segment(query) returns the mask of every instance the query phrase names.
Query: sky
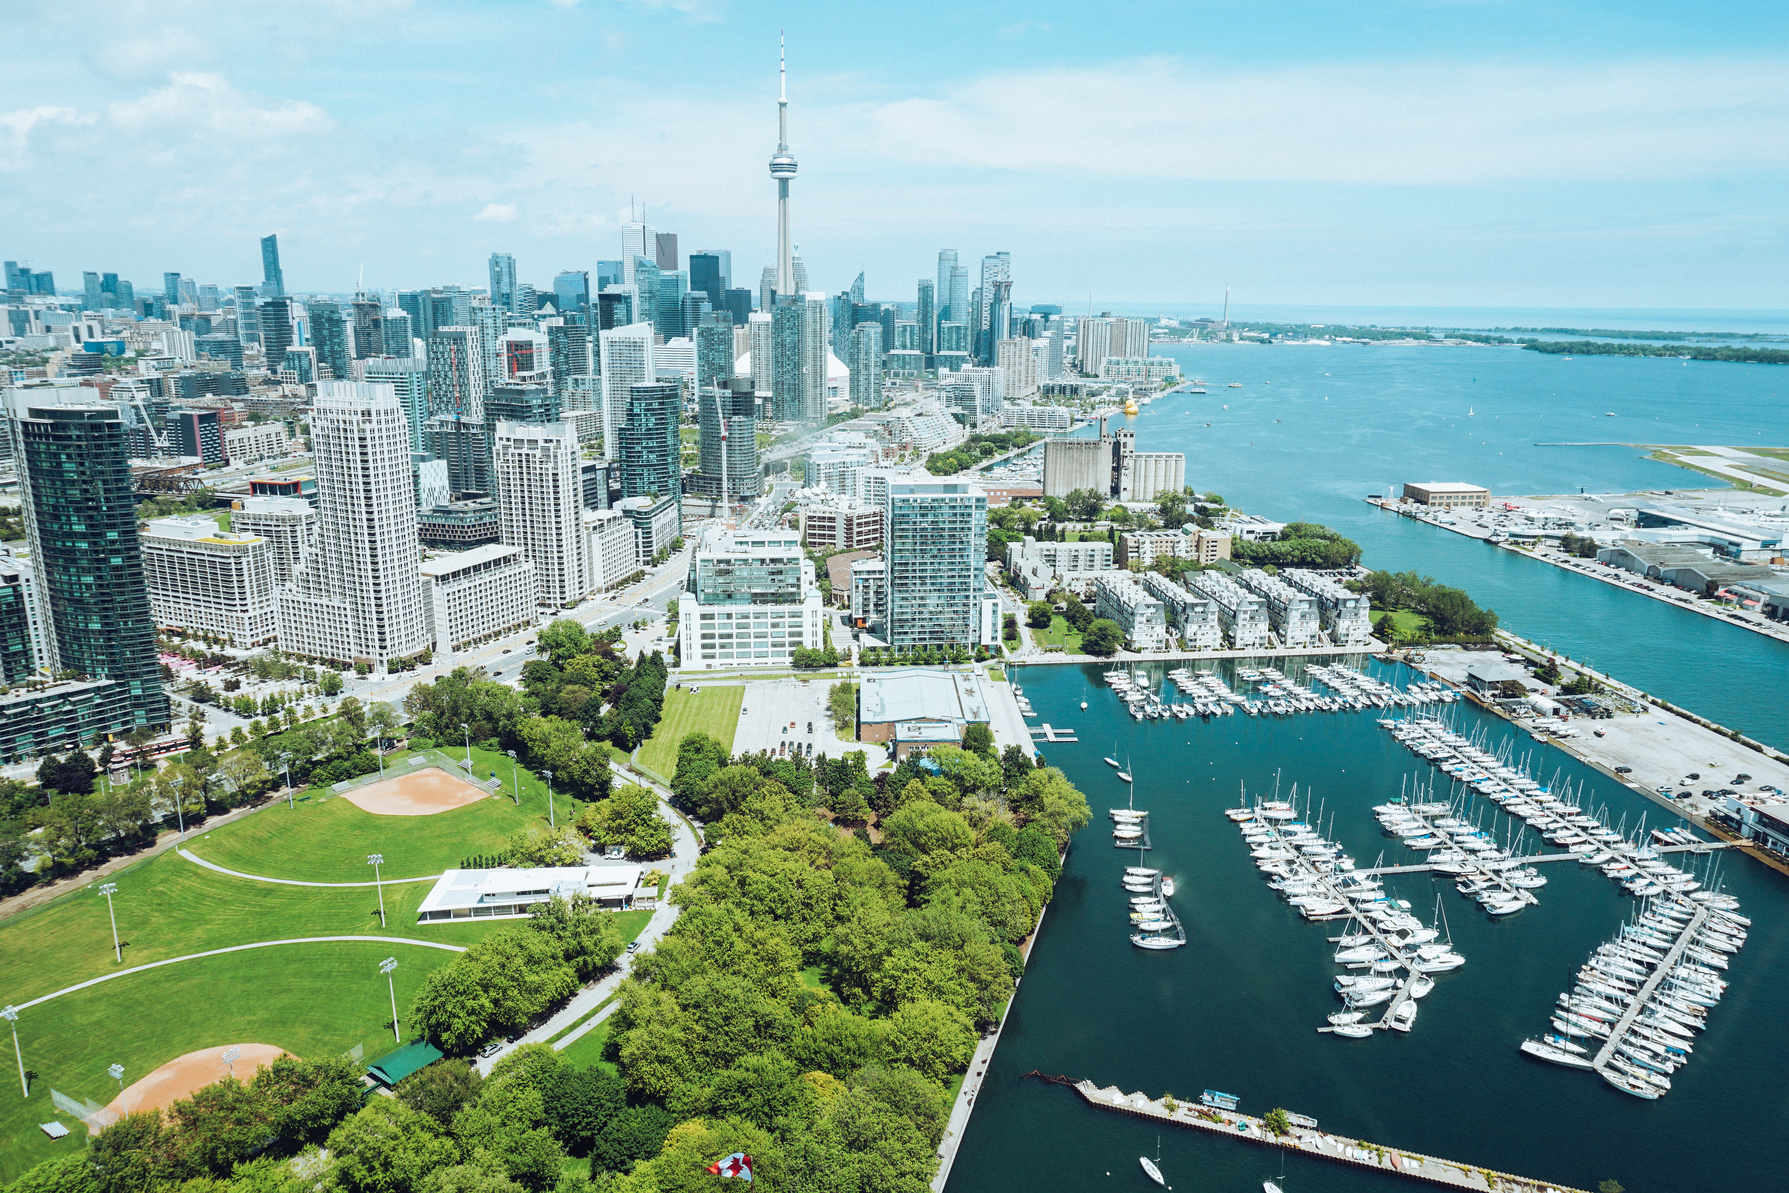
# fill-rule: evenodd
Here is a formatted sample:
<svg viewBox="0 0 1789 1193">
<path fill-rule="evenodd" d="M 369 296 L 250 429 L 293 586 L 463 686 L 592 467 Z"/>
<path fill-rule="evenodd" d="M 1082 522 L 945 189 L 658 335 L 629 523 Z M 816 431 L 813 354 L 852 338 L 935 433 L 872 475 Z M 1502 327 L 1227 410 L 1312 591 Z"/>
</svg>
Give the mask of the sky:
<svg viewBox="0 0 1789 1193">
<path fill-rule="evenodd" d="M 0 256 L 55 270 L 60 289 L 78 288 L 81 270 L 109 270 L 156 289 L 165 270 L 224 285 L 259 281 L 258 238 L 278 232 L 288 291 L 343 292 L 452 283 L 483 287 L 490 251 L 513 253 L 523 280 L 548 289 L 554 273 L 616 257 L 631 204 L 690 249 L 731 248 L 736 284 L 752 286 L 773 257 L 777 34 L 788 31 L 794 234 L 814 288 L 839 291 L 862 269 L 873 300 L 909 300 L 947 246 L 972 267 L 985 252 L 1012 252 L 1015 304 L 1212 312 L 1232 286 L 1237 313 L 1252 305 L 1789 310 L 1789 7 L 1779 3 L 1581 3 L 1516 0 L 1237 3 L 752 3 L 729 0 L 121 0 L 98 7 L 57 0 L 6 0 L 0 7 Z"/>
</svg>

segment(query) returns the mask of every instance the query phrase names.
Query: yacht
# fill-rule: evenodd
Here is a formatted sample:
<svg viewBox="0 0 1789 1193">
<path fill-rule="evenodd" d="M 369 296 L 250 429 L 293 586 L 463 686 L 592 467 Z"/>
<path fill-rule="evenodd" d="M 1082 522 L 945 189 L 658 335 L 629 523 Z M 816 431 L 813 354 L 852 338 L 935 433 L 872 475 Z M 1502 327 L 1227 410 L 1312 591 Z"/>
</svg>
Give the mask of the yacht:
<svg viewBox="0 0 1789 1193">
<path fill-rule="evenodd" d="M 1165 877 L 1161 880 L 1160 887 L 1161 892 L 1164 897 L 1172 897 L 1175 892 L 1175 886 L 1174 881 L 1170 878 Z"/>
</svg>

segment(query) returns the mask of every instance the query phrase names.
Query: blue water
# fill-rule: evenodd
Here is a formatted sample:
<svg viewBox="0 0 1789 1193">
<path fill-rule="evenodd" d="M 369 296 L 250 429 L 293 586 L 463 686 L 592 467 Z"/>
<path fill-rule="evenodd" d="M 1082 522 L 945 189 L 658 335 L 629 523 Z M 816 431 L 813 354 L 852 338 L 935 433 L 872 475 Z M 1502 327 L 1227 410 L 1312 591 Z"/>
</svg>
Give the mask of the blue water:
<svg viewBox="0 0 1789 1193">
<path fill-rule="evenodd" d="M 1396 797 L 1406 776 L 1436 774 L 1376 725 L 1376 712 L 1188 722 L 1133 722 L 1090 667 L 1037 666 L 1015 672 L 1042 721 L 1078 729 L 1081 744 L 1045 746 L 1046 757 L 1091 796 L 1096 818 L 1075 840 L 955 1163 L 949 1191 L 1151 1190 L 1136 1162 L 1157 1148 L 1154 1125 L 1087 1106 L 1069 1089 L 1022 1078 L 1030 1070 L 1189 1099 L 1208 1087 L 1236 1093 L 1251 1114 L 1280 1106 L 1315 1117 L 1326 1131 L 1588 1189 L 1611 1177 L 1635 1193 L 1785 1188 L 1779 1145 L 1789 1127 L 1789 1089 L 1780 1072 L 1789 1039 L 1779 993 L 1789 985 L 1789 882 L 1750 860 L 1722 854 L 1722 875 L 1756 926 L 1728 973 L 1732 986 L 1666 1097 L 1650 1104 L 1615 1091 L 1594 1074 L 1534 1062 L 1517 1051 L 1522 1039 L 1546 1031 L 1549 1006 L 1593 947 L 1609 937 L 1634 904 L 1601 874 L 1567 862 L 1547 866 L 1539 905 L 1497 921 L 1427 874 L 1392 878 L 1390 889 L 1428 919 L 1438 899 L 1465 967 L 1439 977 L 1411 1032 L 1352 1041 L 1315 1032 L 1339 1003 L 1331 988 L 1334 925 L 1307 924 L 1267 888 L 1222 809 L 1236 804 L 1239 787 L 1314 790 L 1333 833 L 1363 865 L 1415 861 L 1371 819 L 1370 806 Z M 1114 750 L 1134 771 L 1138 806 L 1152 811 L 1153 864 L 1174 878 L 1190 945 L 1171 953 L 1148 953 L 1129 945 L 1119 875 L 1137 856 L 1111 847 L 1106 808 L 1124 805 L 1124 789 L 1100 758 Z M 1172 1127 L 1159 1133 L 1163 1171 L 1177 1191 L 1253 1193 L 1281 1171 L 1278 1154 L 1250 1144 Z M 1588 788 L 1588 803 L 1609 805 L 1612 819 L 1659 825 L 1666 812 L 1487 714 L 1454 705 L 1455 726 L 1530 753 L 1541 777 Z M 1288 1156 L 1282 1185 L 1288 1192 L 1365 1193 L 1414 1188 L 1401 1178 Z M 1505 824 L 1486 806 L 1484 822 L 1501 836 Z"/>
<path fill-rule="evenodd" d="M 1680 443 L 1777 446 L 1789 444 L 1789 367 L 1636 358 L 1564 358 L 1513 349 L 1197 344 L 1167 349 L 1186 374 L 1207 380 L 1207 395 L 1176 394 L 1157 401 L 1132 420 L 1141 450 L 1186 452 L 1188 484 L 1221 494 L 1238 508 L 1279 520 L 1322 521 L 1361 543 L 1368 567 L 1420 571 L 1463 588 L 1500 614 L 1504 627 L 1778 747 L 1789 746 L 1789 645 L 1377 509 L 1360 500 L 1369 494 L 1397 493 L 1404 481 L 1466 481 L 1515 495 L 1714 487 L 1714 479 L 1645 458 L 1646 450 L 1627 446 L 1541 447 L 1539 442 Z M 1759 498 L 1760 507 L 1784 508 L 1789 498 Z"/>
<path fill-rule="evenodd" d="M 1483 329 L 1503 327 L 1557 327 L 1789 335 L 1789 311 L 1744 309 L 1518 308 L 1480 307 L 1350 306 L 1300 304 L 1257 304 L 1234 301 L 1229 309 L 1232 320 L 1335 325 L 1463 329 Z M 1220 318 L 1223 308 L 1221 295 L 1210 305 L 1119 304 L 1110 308 L 1117 313 L 1135 316 L 1165 315 L 1185 319 Z"/>
</svg>

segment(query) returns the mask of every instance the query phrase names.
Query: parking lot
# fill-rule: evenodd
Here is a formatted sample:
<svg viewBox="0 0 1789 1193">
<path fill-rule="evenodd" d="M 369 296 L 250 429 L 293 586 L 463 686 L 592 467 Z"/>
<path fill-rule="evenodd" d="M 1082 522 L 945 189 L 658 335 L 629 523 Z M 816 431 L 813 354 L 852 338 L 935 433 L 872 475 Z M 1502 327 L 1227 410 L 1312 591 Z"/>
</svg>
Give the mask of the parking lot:
<svg viewBox="0 0 1789 1193">
<path fill-rule="evenodd" d="M 807 681 L 793 678 L 747 682 L 741 715 L 733 746 L 735 753 L 793 748 L 798 743 L 805 752 L 810 745 L 813 753 L 834 757 L 851 750 L 865 750 L 867 764 L 872 773 L 887 758 L 881 745 L 843 740 L 834 731 L 825 706 L 832 680 L 818 679 Z"/>
</svg>

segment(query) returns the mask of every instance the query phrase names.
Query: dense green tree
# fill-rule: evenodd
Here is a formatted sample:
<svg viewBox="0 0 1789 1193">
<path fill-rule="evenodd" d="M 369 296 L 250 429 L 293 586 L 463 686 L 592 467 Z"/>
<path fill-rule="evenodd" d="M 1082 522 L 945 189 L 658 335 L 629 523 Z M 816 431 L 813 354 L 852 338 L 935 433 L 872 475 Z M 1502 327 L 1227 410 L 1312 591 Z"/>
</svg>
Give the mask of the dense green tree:
<svg viewBox="0 0 1789 1193">
<path fill-rule="evenodd" d="M 670 824 L 660 813 L 657 795 L 638 785 L 630 784 L 622 787 L 604 801 L 587 806 L 580 815 L 578 825 L 596 846 L 614 844 L 624 846 L 629 857 L 637 859 L 655 859 L 667 857 L 672 852 L 673 836 Z"/>
<path fill-rule="evenodd" d="M 483 1078 L 474 1066 L 461 1059 L 445 1058 L 431 1064 L 403 1079 L 395 1088 L 394 1093 L 399 1100 L 412 1109 L 428 1115 L 444 1128 L 451 1126 L 455 1113 L 476 1100 L 483 1084 Z"/>
<path fill-rule="evenodd" d="M 1123 630 L 1111 619 L 1100 618 L 1092 621 L 1083 636 L 1082 647 L 1086 654 L 1103 657 L 1112 655 L 1123 643 Z"/>
<path fill-rule="evenodd" d="M 996 748 L 993 733 L 987 723 L 973 722 L 965 728 L 961 744 L 962 749 L 989 757 L 995 756 Z"/>
<path fill-rule="evenodd" d="M 928 999 L 917 999 L 900 1007 L 890 1018 L 887 1042 L 888 1055 L 894 1063 L 906 1065 L 935 1081 L 945 1081 L 950 1074 L 965 1067 L 974 1051 L 977 1035 L 968 1016 L 942 1003 Z"/>
<path fill-rule="evenodd" d="M 522 1187 L 512 1180 L 500 1161 L 487 1152 L 480 1151 L 469 1157 L 465 1163 L 446 1166 L 427 1173 L 419 1187 L 420 1193 L 521 1193 Z"/>
<path fill-rule="evenodd" d="M 603 908 L 594 900 L 580 893 L 574 893 L 569 900 L 557 896 L 531 907 L 527 926 L 550 937 L 558 947 L 562 957 L 573 969 L 579 982 L 588 982 L 613 965 L 626 946 L 615 913 Z"/>
<path fill-rule="evenodd" d="M 372 1098 L 367 1106 L 335 1128 L 328 1137 L 327 1147 L 335 1161 L 335 1182 L 348 1193 L 418 1193 L 428 1172 L 453 1165 L 461 1153 L 453 1140 L 440 1132 L 433 1120 L 391 1098 Z"/>
<path fill-rule="evenodd" d="M 1027 617 L 1026 622 L 1031 628 L 1048 629 L 1052 623 L 1055 614 L 1053 608 L 1048 601 L 1038 600 L 1027 606 Z"/>
<path fill-rule="evenodd" d="M 589 636 L 582 624 L 571 618 L 555 618 L 547 623 L 538 634 L 538 647 L 541 654 L 556 664 L 563 666 L 576 657 L 589 652 L 591 644 Z"/>
</svg>

